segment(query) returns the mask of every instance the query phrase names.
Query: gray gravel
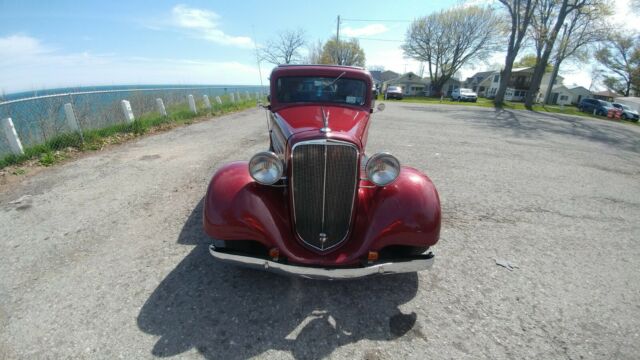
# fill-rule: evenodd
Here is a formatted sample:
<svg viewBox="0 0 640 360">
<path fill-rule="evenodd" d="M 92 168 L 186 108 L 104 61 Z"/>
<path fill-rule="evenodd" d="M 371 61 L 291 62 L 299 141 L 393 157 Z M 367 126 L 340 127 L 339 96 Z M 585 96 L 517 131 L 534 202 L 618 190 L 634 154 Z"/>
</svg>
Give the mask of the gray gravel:
<svg viewBox="0 0 640 360">
<path fill-rule="evenodd" d="M 390 102 L 385 112 L 375 115 L 369 139 L 369 151 L 390 150 L 404 163 L 426 171 L 440 190 L 444 216 L 441 242 L 434 249 L 437 261 L 431 271 L 345 282 L 321 282 L 290 278 L 217 264 L 207 253 L 208 240 L 201 230 L 201 199 L 213 170 L 229 160 L 246 159 L 267 145 L 265 116 L 261 111 L 252 110 L 158 134 L 42 172 L 0 195 L 0 358 L 141 358 L 177 356 L 188 358 L 283 358 L 548 359 L 633 359 L 640 353 L 640 126 L 552 115 L 469 107 L 421 105 Z"/>
</svg>

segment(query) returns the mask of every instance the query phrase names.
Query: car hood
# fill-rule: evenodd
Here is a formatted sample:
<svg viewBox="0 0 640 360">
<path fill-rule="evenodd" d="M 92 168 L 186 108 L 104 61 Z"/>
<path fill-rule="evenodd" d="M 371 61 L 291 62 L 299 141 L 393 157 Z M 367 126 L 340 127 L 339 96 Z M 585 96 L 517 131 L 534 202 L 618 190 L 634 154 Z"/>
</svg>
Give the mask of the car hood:
<svg viewBox="0 0 640 360">
<path fill-rule="evenodd" d="M 292 137 L 301 138 L 325 137 L 332 138 L 340 138 L 364 146 L 366 142 L 366 134 L 369 122 L 370 112 L 366 110 L 343 106 L 309 105 L 295 106 L 281 109 L 275 114 L 279 121 L 278 121 L 288 140 Z M 328 126 L 332 131 L 328 133 L 323 133 L 320 129 L 324 127 L 323 110 L 328 120 Z"/>
</svg>

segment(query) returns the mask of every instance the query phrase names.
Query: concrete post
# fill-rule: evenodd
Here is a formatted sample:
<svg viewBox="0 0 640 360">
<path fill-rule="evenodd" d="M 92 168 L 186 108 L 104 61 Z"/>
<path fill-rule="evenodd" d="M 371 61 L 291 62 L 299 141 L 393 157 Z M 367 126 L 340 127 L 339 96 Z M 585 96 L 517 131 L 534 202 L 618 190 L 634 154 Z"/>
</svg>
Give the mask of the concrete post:
<svg viewBox="0 0 640 360">
<path fill-rule="evenodd" d="M 193 96 L 194 95 L 189 94 L 188 97 L 188 102 L 190 110 L 195 114 L 197 114 L 197 110 L 195 100 Z"/>
<path fill-rule="evenodd" d="M 67 120 L 67 124 L 72 131 L 76 132 L 80 132 L 80 128 L 74 113 L 73 108 L 71 103 L 67 103 L 64 105 L 64 109 L 66 120 Z"/>
<path fill-rule="evenodd" d="M 230 93 L 230 99 L 232 103 L 235 103 L 235 98 L 233 93 Z"/>
<path fill-rule="evenodd" d="M 156 102 L 157 109 L 161 116 L 167 116 L 166 108 L 165 107 L 162 99 L 157 97 Z"/>
<path fill-rule="evenodd" d="M 121 106 L 125 117 L 125 121 L 128 123 L 132 123 L 135 119 L 131 106 L 129 101 L 125 100 L 121 100 Z"/>
<path fill-rule="evenodd" d="M 247 100 L 251 99 L 250 94 L 247 90 L 246 92 L 246 98 Z"/>
<path fill-rule="evenodd" d="M 242 100 L 240 93 L 241 92 L 236 92 L 237 100 L 240 101 Z"/>
<path fill-rule="evenodd" d="M 19 155 L 24 155 L 24 150 L 20 140 L 18 136 L 11 118 L 2 119 L 1 123 L 4 134 L 9 144 L 10 149 L 14 154 Z"/>
<path fill-rule="evenodd" d="M 222 103 L 222 101 L 220 97 L 218 96 L 216 96 L 215 99 L 216 102 L 221 105 Z"/>
<path fill-rule="evenodd" d="M 211 104 L 208 95 L 203 95 L 203 99 L 204 105 L 205 108 L 210 110 L 211 108 Z"/>
</svg>

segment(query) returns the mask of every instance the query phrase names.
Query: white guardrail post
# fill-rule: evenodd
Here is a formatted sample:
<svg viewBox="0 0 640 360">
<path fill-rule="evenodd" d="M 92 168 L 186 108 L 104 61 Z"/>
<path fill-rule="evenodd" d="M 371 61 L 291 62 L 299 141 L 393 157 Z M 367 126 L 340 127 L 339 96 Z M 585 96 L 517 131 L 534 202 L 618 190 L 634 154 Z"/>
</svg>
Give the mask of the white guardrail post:
<svg viewBox="0 0 640 360">
<path fill-rule="evenodd" d="M 76 119 L 72 104 L 71 103 L 67 103 L 65 104 L 64 105 L 64 109 L 65 115 L 67 122 L 67 124 L 71 130 L 76 132 L 80 132 L 80 128 Z"/>
<path fill-rule="evenodd" d="M 240 94 L 241 93 L 237 91 L 236 94 L 238 102 L 239 101 L 243 100 L 242 99 Z"/>
<path fill-rule="evenodd" d="M 210 100 L 208 96 L 209 95 L 203 95 L 203 97 L 204 107 L 209 110 L 211 110 L 211 105 Z"/>
<path fill-rule="evenodd" d="M 12 119 L 10 117 L 2 119 L 1 123 L 4 134 L 9 144 L 10 149 L 14 154 L 19 155 L 24 155 L 24 149 L 15 129 Z"/>
<path fill-rule="evenodd" d="M 216 102 L 220 105 L 222 104 L 222 100 L 221 100 L 220 96 L 216 96 L 215 99 Z"/>
<path fill-rule="evenodd" d="M 125 100 L 121 100 L 121 106 L 125 117 L 125 121 L 130 124 L 131 122 L 132 124 L 135 119 L 135 118 L 129 101 Z"/>
<path fill-rule="evenodd" d="M 67 123 L 69 127 L 73 132 L 77 132 L 80 136 L 82 144 L 83 142 L 84 144 L 84 138 L 80 127 L 74 112 L 73 107 L 71 103 L 66 103 L 64 106 L 65 118 L 66 116 Z"/>
<path fill-rule="evenodd" d="M 193 96 L 194 95 L 189 94 L 187 98 L 188 98 L 188 102 L 190 110 L 195 114 L 197 114 L 197 110 L 195 100 Z"/>
<path fill-rule="evenodd" d="M 157 98 L 156 101 L 156 106 L 158 111 L 160 115 L 166 117 L 167 115 L 166 109 L 164 105 L 163 101 L 161 98 Z"/>
<path fill-rule="evenodd" d="M 235 103 L 235 100 L 234 93 L 230 93 L 230 101 L 233 103 Z"/>
</svg>

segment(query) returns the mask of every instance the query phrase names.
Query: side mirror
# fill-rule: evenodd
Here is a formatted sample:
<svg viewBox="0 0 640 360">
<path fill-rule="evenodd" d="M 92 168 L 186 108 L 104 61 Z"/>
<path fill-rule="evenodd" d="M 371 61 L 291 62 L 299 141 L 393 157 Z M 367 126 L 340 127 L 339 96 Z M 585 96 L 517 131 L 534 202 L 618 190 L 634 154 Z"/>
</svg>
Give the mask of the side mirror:
<svg viewBox="0 0 640 360">
<path fill-rule="evenodd" d="M 377 109 L 379 112 L 384 111 L 384 110 L 386 106 L 384 103 L 380 103 L 377 105 Z"/>
</svg>

